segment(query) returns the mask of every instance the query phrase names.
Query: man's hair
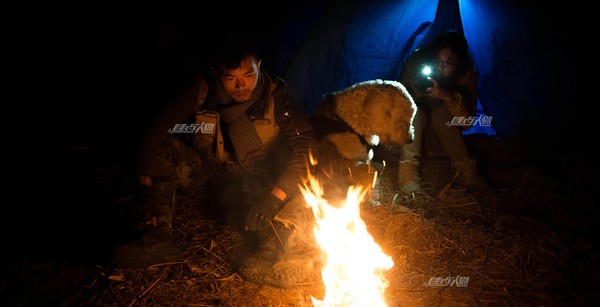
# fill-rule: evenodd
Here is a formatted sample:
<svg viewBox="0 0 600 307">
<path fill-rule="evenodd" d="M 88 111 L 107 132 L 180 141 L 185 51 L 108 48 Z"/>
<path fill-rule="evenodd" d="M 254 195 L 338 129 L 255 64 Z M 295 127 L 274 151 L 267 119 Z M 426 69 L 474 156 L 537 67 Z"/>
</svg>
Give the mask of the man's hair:
<svg viewBox="0 0 600 307">
<path fill-rule="evenodd" d="M 253 56 L 255 61 L 259 60 L 258 42 L 253 36 L 237 37 L 233 37 L 226 35 L 216 41 L 213 49 L 213 53 L 210 60 L 210 65 L 219 75 L 223 69 L 234 69 L 240 67 L 242 60 L 249 56 Z"/>
</svg>

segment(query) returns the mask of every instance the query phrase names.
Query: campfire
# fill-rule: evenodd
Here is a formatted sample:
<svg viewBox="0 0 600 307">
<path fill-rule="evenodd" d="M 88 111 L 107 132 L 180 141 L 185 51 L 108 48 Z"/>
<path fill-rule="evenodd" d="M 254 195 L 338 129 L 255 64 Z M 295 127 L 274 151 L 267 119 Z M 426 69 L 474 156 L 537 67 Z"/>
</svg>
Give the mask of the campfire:
<svg viewBox="0 0 600 307">
<path fill-rule="evenodd" d="M 366 225 L 360 215 L 360 205 L 368 189 L 360 186 L 352 186 L 348 189 L 346 199 L 336 200 L 328 200 L 323 197 L 324 193 L 322 186 L 315 177 L 310 177 L 305 187 L 301 188 L 307 203 L 313 211 L 316 221 L 314 232 L 316 240 L 321 250 L 324 265 L 321 273 L 325 287 L 325 295 L 323 301 L 312 297 L 314 306 L 386 306 L 384 298 L 384 292 L 389 284 L 383 273 L 394 265 L 391 257 L 384 254 L 367 230 Z"/>
<path fill-rule="evenodd" d="M 565 224 L 566 210 L 578 206 L 577 202 L 556 189 L 556 184 L 536 168 L 490 169 L 508 190 L 493 193 L 469 194 L 460 188 L 445 189 L 452 177 L 447 162 L 434 159 L 423 164 L 423 185 L 427 193 L 396 199 L 394 180 L 398 163 L 387 163 L 386 170 L 379 172 L 380 205 L 361 205 L 360 216 L 379 245 L 394 261 L 394 265 L 384 273 L 390 285 L 384 290 L 387 306 L 585 306 L 598 301 L 598 255 L 591 250 L 586 240 L 564 242 L 561 238 L 567 235 L 579 235 L 577 225 Z M 243 239 L 238 231 L 200 215 L 197 207 L 188 202 L 181 202 L 177 210 L 182 219 L 177 219 L 175 236 L 184 253 L 185 261 L 155 265 L 144 269 L 114 269 L 99 266 L 66 268 L 62 262 L 19 271 L 31 284 L 29 292 L 17 291 L 21 302 L 31 303 L 34 298 L 51 298 L 60 305 L 131 306 L 313 306 L 334 305 L 333 301 L 347 301 L 338 305 L 361 305 L 346 288 L 344 293 L 327 279 L 327 290 L 323 282 L 302 284 L 286 289 L 257 285 L 243 280 L 231 266 L 231 257 Z M 344 189 L 334 196 L 329 196 L 331 179 L 318 177 L 331 207 L 315 207 L 321 215 L 337 213 L 358 217 L 357 206 L 349 213 L 334 199 L 357 199 L 364 191 Z M 322 252 L 329 265 L 323 275 L 330 273 L 334 260 L 349 263 L 350 255 L 332 256 Z M 317 184 L 306 196 L 312 203 L 325 204 Z M 369 270 L 364 266 L 374 264 L 376 256 L 348 267 Z M 336 251 L 344 238 L 336 232 Z M 350 273 L 346 273 L 347 282 L 359 283 Z M 9 290 L 25 283 L 17 280 L 15 284 L 7 284 Z M 347 221 L 354 231 L 362 224 Z M 63 281 L 72 276 L 79 278 L 67 285 Z M 332 232 L 320 222 L 319 231 Z M 435 198 L 443 189 L 446 193 L 444 198 Z M 377 305 L 364 298 L 365 305 Z M 23 262 L 38 263 L 23 257 Z M 528 216 L 531 211 L 541 216 Z M 322 271 L 325 262 L 319 260 Z M 385 270 L 376 268 L 378 274 Z"/>
</svg>

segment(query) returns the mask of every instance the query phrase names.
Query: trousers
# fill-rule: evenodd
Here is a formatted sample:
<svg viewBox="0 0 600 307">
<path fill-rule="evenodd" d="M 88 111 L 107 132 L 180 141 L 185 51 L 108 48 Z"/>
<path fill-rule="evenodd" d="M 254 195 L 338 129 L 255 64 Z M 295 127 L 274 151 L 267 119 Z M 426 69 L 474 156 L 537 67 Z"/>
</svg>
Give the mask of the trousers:
<svg viewBox="0 0 600 307">
<path fill-rule="evenodd" d="M 172 137 L 169 142 L 161 145 L 160 154 L 154 157 L 157 168 L 156 174 L 151 174 L 153 184 L 151 198 L 146 201 L 151 202 L 156 209 L 159 227 L 171 233 L 176 203 L 182 199 L 197 205 L 215 219 L 237 229 L 243 229 L 245 216 L 249 209 L 269 193 L 281 170 L 284 165 L 272 165 L 267 169 L 259 170 L 257 174 L 250 174 L 244 171 L 237 161 L 231 160 L 219 163 L 178 137 Z M 299 191 L 288 196 L 275 218 L 287 227 L 295 229 L 299 238 L 306 238 L 307 240 L 311 237 L 314 217 L 302 194 Z"/>
</svg>

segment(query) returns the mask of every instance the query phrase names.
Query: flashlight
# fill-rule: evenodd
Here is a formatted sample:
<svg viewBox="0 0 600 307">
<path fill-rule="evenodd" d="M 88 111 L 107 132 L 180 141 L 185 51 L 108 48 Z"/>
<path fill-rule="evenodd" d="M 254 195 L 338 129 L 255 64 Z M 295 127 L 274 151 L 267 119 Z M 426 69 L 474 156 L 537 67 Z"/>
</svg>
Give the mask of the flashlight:
<svg viewBox="0 0 600 307">
<path fill-rule="evenodd" d="M 421 92 L 425 92 L 427 88 L 433 86 L 433 82 L 428 79 L 427 78 L 431 76 L 432 72 L 432 70 L 431 66 L 425 65 L 422 69 L 417 80 L 417 87 Z"/>
</svg>

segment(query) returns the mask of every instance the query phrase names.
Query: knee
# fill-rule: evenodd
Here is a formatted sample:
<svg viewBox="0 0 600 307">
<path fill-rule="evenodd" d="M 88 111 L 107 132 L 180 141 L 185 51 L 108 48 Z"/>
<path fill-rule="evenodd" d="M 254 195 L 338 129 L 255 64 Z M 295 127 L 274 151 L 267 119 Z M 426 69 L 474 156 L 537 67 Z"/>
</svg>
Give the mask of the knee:
<svg viewBox="0 0 600 307">
<path fill-rule="evenodd" d="M 430 109 L 430 117 L 431 125 L 437 130 L 441 128 L 447 128 L 452 119 L 452 114 L 442 105 L 438 105 Z"/>
</svg>

